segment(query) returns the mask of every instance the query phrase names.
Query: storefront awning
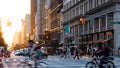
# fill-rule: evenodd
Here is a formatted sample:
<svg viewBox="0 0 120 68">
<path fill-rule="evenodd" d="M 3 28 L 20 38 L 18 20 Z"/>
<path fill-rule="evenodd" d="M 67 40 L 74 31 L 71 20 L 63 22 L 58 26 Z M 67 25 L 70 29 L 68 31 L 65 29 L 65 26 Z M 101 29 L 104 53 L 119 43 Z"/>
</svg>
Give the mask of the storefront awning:
<svg viewBox="0 0 120 68">
<path fill-rule="evenodd" d="M 93 41 L 94 44 L 96 44 L 100 42 L 102 40 L 100 40 Z"/>
<path fill-rule="evenodd" d="M 92 44 L 93 42 L 94 41 L 89 41 L 88 44 Z"/>
<path fill-rule="evenodd" d="M 103 40 L 97 40 L 92 42 L 96 44 L 102 42 L 100 43 L 104 43 L 113 39 L 107 39 Z"/>
<path fill-rule="evenodd" d="M 87 44 L 87 42 L 83 42 L 83 44 Z"/>
<path fill-rule="evenodd" d="M 113 39 L 105 39 L 107 40 L 103 40 L 100 42 L 104 43 Z"/>
</svg>

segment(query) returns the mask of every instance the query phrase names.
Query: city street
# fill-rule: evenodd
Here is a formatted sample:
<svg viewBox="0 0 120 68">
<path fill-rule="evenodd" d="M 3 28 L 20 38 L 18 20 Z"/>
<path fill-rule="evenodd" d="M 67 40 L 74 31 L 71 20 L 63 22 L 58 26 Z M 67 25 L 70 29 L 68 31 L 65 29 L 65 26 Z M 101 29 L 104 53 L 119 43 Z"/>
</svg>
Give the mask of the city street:
<svg viewBox="0 0 120 68">
<path fill-rule="evenodd" d="M 18 68 L 19 64 L 23 63 L 27 64 L 28 68 L 30 67 L 35 68 L 38 66 L 40 66 L 36 68 L 41 68 L 40 65 L 44 68 L 83 68 L 87 67 L 87 63 L 90 63 L 89 67 L 91 68 L 92 65 L 102 68 L 110 68 L 113 64 L 113 68 L 115 64 L 115 68 L 120 68 L 120 0 L 0 0 L 0 10 L 1 8 L 0 15 L 0 67 L 7 68 Z M 23 66 L 19 68 L 26 68 L 25 65 L 21 65 Z M 39 60 L 37 59 L 39 58 L 45 58 Z M 70 58 L 66 58 L 66 56 L 67 55 Z M 100 58 L 96 58 L 93 56 L 96 56 Z M 110 57 L 105 57 L 108 56 L 112 56 L 112 58 Z M 65 58 L 61 58 L 61 57 L 65 57 Z M 36 59 L 38 60 L 36 61 L 34 60 Z M 42 62 L 44 63 L 46 64 L 42 64 Z"/>
<path fill-rule="evenodd" d="M 78 60 L 79 59 L 74 59 L 70 58 L 66 59 L 62 58 L 59 58 L 59 56 L 50 56 L 46 59 L 40 60 L 48 64 L 48 65 L 44 67 L 51 68 L 85 68 L 85 64 L 89 61 L 91 60 L 88 58 L 86 58 L 84 57 Z M 5 60 L 7 68 L 17 68 L 17 66 L 20 62 L 26 58 L 27 57 L 17 56 L 13 56 L 15 57 L 7 58 Z M 120 68 L 120 58 L 115 58 L 114 62 L 116 66 L 116 68 Z"/>
</svg>

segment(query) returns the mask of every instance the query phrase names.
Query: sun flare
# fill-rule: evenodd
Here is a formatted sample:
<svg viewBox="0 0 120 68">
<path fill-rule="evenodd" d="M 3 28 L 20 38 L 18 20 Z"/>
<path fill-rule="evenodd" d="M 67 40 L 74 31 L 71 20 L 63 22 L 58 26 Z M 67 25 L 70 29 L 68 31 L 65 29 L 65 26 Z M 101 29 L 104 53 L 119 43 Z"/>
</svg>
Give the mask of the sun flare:
<svg viewBox="0 0 120 68">
<path fill-rule="evenodd" d="M 11 25 L 9 26 L 6 24 L 9 22 L 3 22 L 1 23 L 2 27 L 3 37 L 5 38 L 5 42 L 9 45 L 11 45 L 12 44 L 13 36 L 14 38 L 14 34 L 17 30 L 17 32 L 21 30 L 21 24 L 20 23 L 18 24 L 17 22 L 17 24 L 11 21 Z"/>
<path fill-rule="evenodd" d="M 3 33 L 3 37 L 4 37 L 6 43 L 10 46 L 11 46 L 13 39 L 15 33 L 20 31 L 22 27 L 21 19 L 23 19 L 24 18 L 26 13 L 29 14 L 30 12 L 30 0 L 0 0 L 0 9 L 1 9 L 0 13 L 0 17 L 1 21 L 0 19 L 2 29 L 1 27 L 1 29 Z M 10 20 L 11 24 L 10 26 L 7 25 Z"/>
</svg>

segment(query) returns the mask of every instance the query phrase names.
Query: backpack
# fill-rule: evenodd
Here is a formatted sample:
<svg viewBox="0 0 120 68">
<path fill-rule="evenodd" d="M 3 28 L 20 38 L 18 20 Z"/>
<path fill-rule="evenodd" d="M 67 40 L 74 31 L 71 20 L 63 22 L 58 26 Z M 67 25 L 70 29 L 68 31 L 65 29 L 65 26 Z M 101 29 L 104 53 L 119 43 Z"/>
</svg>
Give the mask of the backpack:
<svg viewBox="0 0 120 68">
<path fill-rule="evenodd" d="M 42 53 L 40 49 L 36 51 L 36 56 L 39 57 L 43 54 Z"/>
</svg>

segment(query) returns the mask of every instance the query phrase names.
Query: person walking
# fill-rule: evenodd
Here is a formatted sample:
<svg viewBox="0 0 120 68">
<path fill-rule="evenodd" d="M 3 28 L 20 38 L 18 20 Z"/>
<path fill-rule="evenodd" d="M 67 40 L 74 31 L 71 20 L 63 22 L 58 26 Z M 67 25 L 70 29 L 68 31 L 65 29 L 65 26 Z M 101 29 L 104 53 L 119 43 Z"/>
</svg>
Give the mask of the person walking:
<svg viewBox="0 0 120 68">
<path fill-rule="evenodd" d="M 71 50 L 69 46 L 68 45 L 66 54 L 68 58 L 71 58 Z"/>
<path fill-rule="evenodd" d="M 66 59 L 67 48 L 65 47 L 63 47 L 62 52 L 61 58 L 65 58 Z"/>
<path fill-rule="evenodd" d="M 74 56 L 73 57 L 75 60 L 77 56 L 77 59 L 79 59 L 79 52 L 78 48 L 75 48 L 73 52 Z"/>
<path fill-rule="evenodd" d="M 93 51 L 93 53 L 92 57 L 99 57 L 97 53 L 95 52 L 99 49 L 98 48 L 97 46 L 94 46 Z"/>
</svg>

